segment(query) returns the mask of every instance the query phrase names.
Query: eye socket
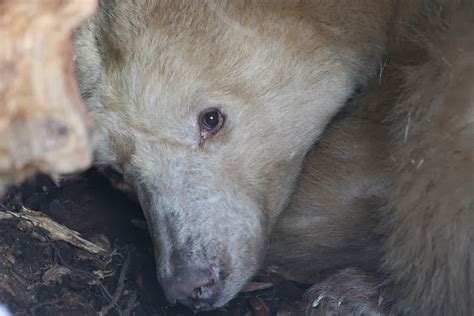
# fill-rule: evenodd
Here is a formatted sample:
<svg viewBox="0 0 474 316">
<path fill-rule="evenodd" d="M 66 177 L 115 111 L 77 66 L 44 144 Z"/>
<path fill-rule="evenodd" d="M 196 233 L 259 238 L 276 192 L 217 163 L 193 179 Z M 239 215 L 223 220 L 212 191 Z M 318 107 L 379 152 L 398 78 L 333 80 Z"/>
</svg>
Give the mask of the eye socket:
<svg viewBox="0 0 474 316">
<path fill-rule="evenodd" d="M 214 135 L 223 127 L 225 119 L 224 115 L 219 109 L 215 108 L 208 108 L 201 112 L 198 119 L 199 123 L 200 133 L 200 139 L 199 146 L 204 145 L 205 141 Z"/>
<path fill-rule="evenodd" d="M 199 118 L 199 123 L 201 130 L 201 131 L 209 133 L 214 134 L 220 129 L 222 128 L 224 121 L 224 117 L 220 110 L 216 108 L 205 109 L 200 115 Z"/>
</svg>

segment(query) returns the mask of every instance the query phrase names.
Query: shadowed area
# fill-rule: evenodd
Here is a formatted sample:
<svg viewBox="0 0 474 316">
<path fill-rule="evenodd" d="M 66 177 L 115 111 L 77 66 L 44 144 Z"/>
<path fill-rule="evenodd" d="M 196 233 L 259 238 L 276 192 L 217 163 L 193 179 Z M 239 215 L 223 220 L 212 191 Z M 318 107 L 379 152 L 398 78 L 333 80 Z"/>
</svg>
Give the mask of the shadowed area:
<svg viewBox="0 0 474 316">
<path fill-rule="evenodd" d="M 0 300 L 15 314 L 51 315 L 61 313 L 83 315 L 102 311 L 107 315 L 195 315 L 184 306 L 170 306 L 157 282 L 152 246 L 140 208 L 121 193 L 113 189 L 106 180 L 94 171 L 89 171 L 83 176 L 63 181 L 59 187 L 46 177 L 40 176 L 18 188 L 10 190 L 0 205 L 0 270 Z M 282 315 L 302 314 L 306 305 L 300 301 L 305 287 L 285 280 L 277 275 L 263 271 L 254 280 L 274 284 L 270 288 L 241 294 L 223 309 L 215 311 L 198 313 L 204 315 L 269 315 L 278 313 Z M 78 232 L 86 239 L 105 249 L 105 253 L 93 254 L 62 241 L 53 241 L 45 230 L 18 218 L 4 218 L 7 211 L 21 213 L 22 206 L 43 213 L 58 223 Z"/>
</svg>

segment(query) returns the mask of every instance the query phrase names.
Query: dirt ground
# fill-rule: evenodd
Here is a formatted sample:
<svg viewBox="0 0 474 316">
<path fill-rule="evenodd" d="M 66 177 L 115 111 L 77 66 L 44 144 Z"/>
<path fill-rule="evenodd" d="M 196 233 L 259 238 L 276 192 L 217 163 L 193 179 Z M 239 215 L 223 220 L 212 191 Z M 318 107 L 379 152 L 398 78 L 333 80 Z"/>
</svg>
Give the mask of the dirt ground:
<svg viewBox="0 0 474 316">
<path fill-rule="evenodd" d="M 0 205 L 0 302 L 7 305 L 14 315 L 195 315 L 185 307 L 168 305 L 157 282 L 151 243 L 140 208 L 110 186 L 108 181 L 92 170 L 80 177 L 64 181 L 59 187 L 46 177 L 41 176 L 7 193 Z M 277 275 L 262 270 L 253 281 L 265 283 L 270 288 L 242 293 L 221 310 L 198 314 L 203 315 L 302 315 L 305 305 L 301 300 L 305 286 L 287 281 Z M 43 213 L 58 223 L 80 233 L 83 238 L 107 250 L 97 254 L 75 247 L 63 241 L 55 241 L 48 232 L 26 220 L 11 216 L 8 211 L 18 214 L 24 207 Z"/>
</svg>

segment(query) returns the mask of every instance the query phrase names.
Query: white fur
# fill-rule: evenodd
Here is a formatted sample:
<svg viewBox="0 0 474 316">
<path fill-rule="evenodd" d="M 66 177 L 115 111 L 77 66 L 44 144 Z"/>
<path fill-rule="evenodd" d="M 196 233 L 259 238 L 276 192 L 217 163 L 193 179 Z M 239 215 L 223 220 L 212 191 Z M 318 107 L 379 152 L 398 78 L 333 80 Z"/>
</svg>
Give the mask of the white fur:
<svg viewBox="0 0 474 316">
<path fill-rule="evenodd" d="M 344 104 L 357 85 L 363 83 L 377 65 L 384 43 L 390 5 L 373 0 L 370 7 L 347 0 L 343 6 L 329 1 L 247 1 L 179 1 L 117 1 L 114 5 L 104 0 L 101 10 L 77 31 L 77 62 L 82 91 L 89 110 L 97 122 L 99 137 L 96 159 L 97 165 L 113 165 L 137 191 L 155 242 L 160 278 L 169 277 L 176 268 L 173 257 L 174 251 L 178 251 L 183 258 L 199 267 L 222 265 L 226 270 L 225 286 L 214 306 L 220 306 L 230 299 L 257 270 L 264 255 L 267 236 L 276 218 L 286 205 L 301 167 L 303 157 L 320 135 L 331 118 Z M 200 132 L 197 122 L 200 111 L 210 107 L 218 107 L 226 117 L 225 125 L 219 133 L 199 146 Z"/>
</svg>

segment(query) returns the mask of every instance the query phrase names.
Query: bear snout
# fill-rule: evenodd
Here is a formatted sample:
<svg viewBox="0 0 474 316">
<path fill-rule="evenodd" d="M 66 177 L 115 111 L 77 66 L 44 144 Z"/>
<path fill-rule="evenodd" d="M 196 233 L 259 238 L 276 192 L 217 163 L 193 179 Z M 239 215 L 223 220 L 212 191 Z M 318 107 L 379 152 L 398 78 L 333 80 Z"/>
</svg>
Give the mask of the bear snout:
<svg viewBox="0 0 474 316">
<path fill-rule="evenodd" d="M 178 303 L 185 305 L 197 311 L 211 310 L 221 291 L 223 286 L 222 271 L 215 267 L 201 268 L 190 265 L 175 271 L 171 276 L 163 278 L 160 282 L 162 287 L 169 302 L 173 304 Z"/>
</svg>

